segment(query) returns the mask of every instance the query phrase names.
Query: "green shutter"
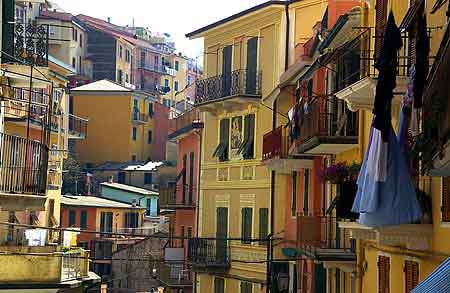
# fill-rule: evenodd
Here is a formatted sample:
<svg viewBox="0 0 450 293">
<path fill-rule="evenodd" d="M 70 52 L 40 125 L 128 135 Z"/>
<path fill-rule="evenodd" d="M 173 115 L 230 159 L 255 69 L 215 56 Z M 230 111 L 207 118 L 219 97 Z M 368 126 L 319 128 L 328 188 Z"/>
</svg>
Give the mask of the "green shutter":
<svg viewBox="0 0 450 293">
<path fill-rule="evenodd" d="M 228 236 L 228 208 L 224 208 L 222 207 L 216 209 L 216 237 L 219 238 L 227 238 Z M 227 240 L 222 240 L 220 239 L 216 241 L 216 258 L 218 262 L 225 261 L 226 261 L 227 257 Z"/>
<path fill-rule="evenodd" d="M 250 238 L 251 240 L 252 236 L 252 208 L 242 208 L 241 213 L 242 211 L 242 221 L 241 234 L 242 232 L 241 238 L 243 239 L 242 242 L 243 243 L 247 244 L 251 244 Z"/>
<path fill-rule="evenodd" d="M 193 194 L 194 176 L 194 154 L 192 151 L 190 154 L 190 159 L 189 164 L 190 162 L 189 171 L 189 204 L 192 204 L 193 200 Z"/>
<path fill-rule="evenodd" d="M 220 121 L 220 142 L 213 154 L 213 157 L 218 157 L 220 161 L 224 161 L 228 160 L 229 139 L 229 119 L 224 119 Z"/>
<path fill-rule="evenodd" d="M 258 94 L 257 89 L 257 61 L 258 53 L 257 55 L 258 45 L 258 37 L 252 37 L 247 42 L 247 60 L 246 85 L 245 89 L 247 94 L 254 95 Z"/>
<path fill-rule="evenodd" d="M 260 208 L 259 211 L 259 239 L 266 239 L 268 235 L 268 217 L 269 215 L 268 208 Z M 258 243 L 260 243 L 260 245 L 267 245 L 267 241 L 262 240 Z"/>
<path fill-rule="evenodd" d="M 214 293 L 224 293 L 225 286 L 224 285 L 224 279 L 222 278 L 215 277 L 214 280 Z"/>
<path fill-rule="evenodd" d="M 254 155 L 254 147 L 255 125 L 255 115 L 253 114 L 249 114 L 251 115 L 246 115 L 244 119 L 244 138 L 243 142 L 240 147 L 239 152 L 243 154 L 243 158 L 246 159 L 253 159 Z"/>
<path fill-rule="evenodd" d="M 14 54 L 14 32 L 15 10 L 15 0 L 3 0 L 2 15 L 3 22 L 2 25 L 2 48 L 5 53 L 11 56 L 15 55 Z M 2 63 L 6 63 L 8 58 L 3 57 L 6 55 L 2 55 Z"/>
<path fill-rule="evenodd" d="M 80 214 L 80 228 L 86 228 L 87 226 L 87 211 L 83 210 L 82 210 Z"/>
</svg>

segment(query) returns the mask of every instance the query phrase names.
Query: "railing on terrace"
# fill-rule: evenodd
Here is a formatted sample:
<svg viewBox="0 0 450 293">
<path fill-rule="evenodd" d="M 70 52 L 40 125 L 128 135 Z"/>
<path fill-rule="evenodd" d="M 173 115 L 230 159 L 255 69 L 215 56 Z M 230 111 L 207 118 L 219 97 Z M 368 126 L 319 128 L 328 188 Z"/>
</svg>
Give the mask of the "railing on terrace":
<svg viewBox="0 0 450 293">
<path fill-rule="evenodd" d="M 195 123 L 201 123 L 200 114 L 200 113 L 197 109 L 193 109 L 191 110 L 183 113 L 175 118 L 175 131 L 177 131 L 188 127 L 193 125 Z"/>
<path fill-rule="evenodd" d="M 195 105 L 217 101 L 229 97 L 241 95 L 246 96 L 253 96 L 257 97 L 261 96 L 261 88 L 262 74 L 260 71 L 252 70 L 236 70 L 229 73 L 224 73 L 224 74 L 196 81 L 195 100 Z"/>
<path fill-rule="evenodd" d="M 311 138 L 316 136 L 329 137 L 358 137 L 358 114 L 344 109 L 340 115 L 338 113 L 337 104 L 337 100 L 326 100 L 322 98 L 317 98 L 307 105 L 308 110 L 307 111 L 300 126 L 300 141 L 304 142 Z"/>
<path fill-rule="evenodd" d="M 139 122 L 144 123 L 149 121 L 149 118 L 147 114 L 139 112 L 140 111 L 134 111 L 132 115 L 132 120 L 136 122 Z"/>
<path fill-rule="evenodd" d="M 196 205 L 195 196 L 196 190 L 195 186 L 185 185 L 183 189 L 183 184 L 177 184 L 177 187 L 170 187 L 160 188 L 159 193 L 159 201 L 160 207 L 168 208 L 185 207 L 195 207 Z M 183 191 L 184 189 L 184 198 L 183 195 Z M 177 193 L 178 195 L 179 198 L 177 198 Z"/>
<path fill-rule="evenodd" d="M 159 231 L 158 226 L 154 225 L 156 226 L 146 227 L 126 228 L 119 228 L 118 231 L 119 233 L 134 234 L 132 235 L 138 237 L 141 236 L 149 236 L 154 234 L 158 232 Z"/>
<path fill-rule="evenodd" d="M 87 134 L 87 132 L 88 120 L 74 115 L 69 113 L 68 117 L 69 127 L 69 135 L 81 138 L 86 138 Z"/>
<path fill-rule="evenodd" d="M 309 254 L 316 255 L 321 252 L 326 252 L 326 250 L 340 251 L 343 252 L 354 253 L 355 249 L 355 245 L 354 241 L 350 240 L 349 232 L 344 229 L 338 228 L 338 218 L 327 216 L 312 216 L 299 214 L 297 217 L 297 239 L 298 247 Z"/>
<path fill-rule="evenodd" d="M 183 261 L 180 263 L 172 263 L 168 264 L 164 263 L 160 263 L 158 272 L 159 278 L 165 285 L 172 287 L 177 287 L 192 286 L 192 280 L 193 282 L 192 274 L 190 270 Z"/>
<path fill-rule="evenodd" d="M 142 63 L 142 61 L 139 65 L 139 69 L 146 70 L 146 71 L 150 71 L 163 74 L 163 73 L 167 73 L 166 66 L 164 66 L 160 64 L 150 64 Z"/>
<path fill-rule="evenodd" d="M 280 126 L 274 130 L 265 134 L 263 137 L 263 158 L 262 156 L 263 161 L 270 160 L 276 158 L 285 158 L 288 156 L 289 144 L 288 128 L 284 127 L 285 126 Z"/>
<path fill-rule="evenodd" d="M 188 240 L 188 258 L 191 262 L 194 268 L 215 269 L 228 269 L 230 265 L 230 248 L 228 240 L 214 239 L 196 238 L 192 238 Z"/>
<path fill-rule="evenodd" d="M 0 192 L 5 193 L 27 194 L 34 195 L 45 195 L 47 182 L 48 154 L 48 148 L 40 142 L 25 138 L 2 133 L 0 133 Z"/>
</svg>

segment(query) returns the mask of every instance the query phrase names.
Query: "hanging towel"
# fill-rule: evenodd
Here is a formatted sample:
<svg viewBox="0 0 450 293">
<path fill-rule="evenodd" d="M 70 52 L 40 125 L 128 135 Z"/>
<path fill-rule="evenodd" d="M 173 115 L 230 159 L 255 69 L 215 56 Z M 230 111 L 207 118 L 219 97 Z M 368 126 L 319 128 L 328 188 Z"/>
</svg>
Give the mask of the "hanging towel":
<svg viewBox="0 0 450 293">
<path fill-rule="evenodd" d="M 46 245 L 47 235 L 47 230 L 45 229 L 29 229 L 25 230 L 25 237 L 27 240 L 29 246 L 44 246 Z"/>
</svg>

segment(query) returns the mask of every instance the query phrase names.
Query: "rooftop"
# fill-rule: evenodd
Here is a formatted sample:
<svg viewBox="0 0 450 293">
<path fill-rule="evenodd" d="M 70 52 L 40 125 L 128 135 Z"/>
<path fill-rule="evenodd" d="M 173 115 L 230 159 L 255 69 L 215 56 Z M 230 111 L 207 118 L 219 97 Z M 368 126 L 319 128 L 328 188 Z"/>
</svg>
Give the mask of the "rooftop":
<svg viewBox="0 0 450 293">
<path fill-rule="evenodd" d="M 134 205 L 99 197 L 91 196 L 81 196 L 63 195 L 61 198 L 61 205 L 74 206 L 99 207 L 104 208 L 115 208 L 136 209 L 145 209 L 145 207 L 133 206 Z"/>
<path fill-rule="evenodd" d="M 104 183 L 99 184 L 103 187 L 107 187 L 124 191 L 142 195 L 158 196 L 159 194 L 158 192 L 145 189 L 128 185 L 117 183 L 104 182 Z"/>
<path fill-rule="evenodd" d="M 165 164 L 163 163 L 165 162 L 155 162 L 149 161 L 151 162 L 139 161 L 135 161 L 131 162 L 106 162 L 91 169 L 94 171 L 107 171 L 115 170 L 138 171 L 156 171 L 157 168 Z"/>
<path fill-rule="evenodd" d="M 94 91 L 99 92 L 133 92 L 133 90 L 125 87 L 119 84 L 109 80 L 105 79 L 97 81 L 78 87 L 71 89 L 71 92 L 90 92 Z"/>
</svg>

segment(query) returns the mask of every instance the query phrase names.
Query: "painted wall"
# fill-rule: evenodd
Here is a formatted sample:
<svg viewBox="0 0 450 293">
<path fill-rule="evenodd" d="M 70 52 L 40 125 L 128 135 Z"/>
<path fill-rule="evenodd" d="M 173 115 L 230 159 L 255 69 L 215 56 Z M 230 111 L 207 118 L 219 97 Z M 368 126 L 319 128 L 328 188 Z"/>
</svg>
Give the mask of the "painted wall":
<svg viewBox="0 0 450 293">
<path fill-rule="evenodd" d="M 166 160 L 166 148 L 167 138 L 169 130 L 169 109 L 158 102 L 153 103 L 154 110 L 154 114 L 153 118 L 154 122 L 154 126 L 153 135 L 154 133 L 153 141 L 151 147 L 151 157 L 153 161 L 162 161 Z"/>
<path fill-rule="evenodd" d="M 105 186 L 101 186 L 101 197 L 107 198 L 109 199 L 132 204 L 134 202 L 140 205 L 139 206 L 147 208 L 147 200 L 151 200 L 151 206 L 149 211 L 151 216 L 157 216 L 158 204 L 158 196 L 145 196 L 112 188 Z"/>
</svg>

